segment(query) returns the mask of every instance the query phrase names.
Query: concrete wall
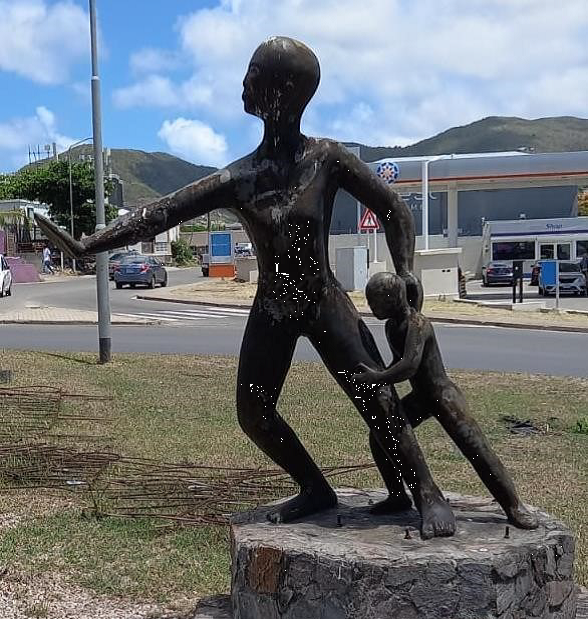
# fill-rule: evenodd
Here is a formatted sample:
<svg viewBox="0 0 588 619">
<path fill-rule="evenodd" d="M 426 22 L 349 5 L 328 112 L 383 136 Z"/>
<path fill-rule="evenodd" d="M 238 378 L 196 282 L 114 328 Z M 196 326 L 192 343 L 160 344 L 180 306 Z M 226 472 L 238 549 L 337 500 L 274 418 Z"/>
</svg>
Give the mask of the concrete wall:
<svg viewBox="0 0 588 619">
<path fill-rule="evenodd" d="M 468 236 L 470 237 L 459 237 L 457 246 L 463 248 L 459 260 L 460 267 L 464 273 L 468 272 L 474 275 L 481 276 L 482 258 L 482 237 Z M 356 234 L 348 234 L 346 235 L 330 235 L 329 240 L 329 257 L 332 268 L 336 269 L 336 249 L 343 247 L 351 247 L 359 245 L 368 245 L 366 234 L 362 234 L 359 242 Z M 384 233 L 378 233 L 377 247 L 378 261 L 385 262 L 387 270 L 393 270 L 393 263 L 386 242 Z M 448 239 L 441 235 L 429 236 L 429 249 L 438 249 L 448 247 Z M 418 236 L 416 240 L 416 249 L 424 249 L 424 237 Z M 370 234 L 369 242 L 370 252 L 370 260 L 372 260 L 373 249 L 374 245 L 373 234 Z"/>
</svg>

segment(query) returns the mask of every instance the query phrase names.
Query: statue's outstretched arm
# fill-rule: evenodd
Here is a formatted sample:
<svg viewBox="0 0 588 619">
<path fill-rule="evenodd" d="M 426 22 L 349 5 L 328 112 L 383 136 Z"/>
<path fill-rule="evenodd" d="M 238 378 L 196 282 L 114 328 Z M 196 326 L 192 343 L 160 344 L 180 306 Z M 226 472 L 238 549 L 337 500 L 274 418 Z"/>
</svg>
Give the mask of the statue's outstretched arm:
<svg viewBox="0 0 588 619">
<path fill-rule="evenodd" d="M 234 208 L 233 189 L 234 183 L 228 168 L 214 173 L 162 198 L 112 221 L 107 227 L 80 241 L 75 240 L 61 228 L 43 216 L 35 215 L 35 219 L 47 238 L 69 255 L 74 258 L 118 248 L 151 238 L 187 220 L 197 217 L 217 208 Z"/>
<path fill-rule="evenodd" d="M 396 272 L 402 276 L 412 271 L 415 242 L 414 224 L 411 212 L 398 194 L 383 182 L 371 171 L 367 165 L 341 145 L 337 145 L 338 167 L 338 174 L 341 187 L 351 194 L 364 205 L 375 213 L 384 227 L 387 244 L 389 248 Z"/>
</svg>

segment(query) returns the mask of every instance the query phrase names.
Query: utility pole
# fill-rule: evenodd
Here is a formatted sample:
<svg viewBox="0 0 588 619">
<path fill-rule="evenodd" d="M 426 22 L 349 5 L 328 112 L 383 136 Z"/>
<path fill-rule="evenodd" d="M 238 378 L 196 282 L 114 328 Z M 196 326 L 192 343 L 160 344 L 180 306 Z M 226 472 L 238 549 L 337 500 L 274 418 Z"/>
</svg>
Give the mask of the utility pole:
<svg viewBox="0 0 588 619">
<path fill-rule="evenodd" d="M 96 223 L 96 232 L 106 227 L 104 199 L 104 178 L 101 121 L 100 81 L 98 67 L 96 16 L 95 0 L 89 0 L 91 45 L 92 76 L 91 80 L 92 98 L 93 141 L 94 157 L 95 189 Z M 99 352 L 99 362 L 103 364 L 111 361 L 111 333 L 108 272 L 108 252 L 102 252 L 96 255 L 96 270 Z"/>
</svg>

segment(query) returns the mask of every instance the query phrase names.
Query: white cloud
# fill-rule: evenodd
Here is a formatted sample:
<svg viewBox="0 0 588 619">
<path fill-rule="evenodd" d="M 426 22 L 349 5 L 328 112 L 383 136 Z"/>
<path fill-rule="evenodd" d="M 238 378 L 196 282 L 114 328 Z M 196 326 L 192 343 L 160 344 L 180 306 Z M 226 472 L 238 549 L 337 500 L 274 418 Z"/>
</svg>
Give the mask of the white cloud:
<svg viewBox="0 0 588 619">
<path fill-rule="evenodd" d="M 58 84 L 66 81 L 72 64 L 89 53 L 89 24 L 87 14 L 78 6 L 70 1 L 62 1 L 49 3 L 44 0 L 0 0 L 0 70 L 13 72 L 43 84 Z"/>
<path fill-rule="evenodd" d="M 520 115 L 531 117 L 577 114 L 586 115 L 585 92 L 588 52 L 584 34 L 588 31 L 588 9 L 585 0 L 568 0 L 562 5 L 549 0 L 422 0 L 415 2 L 403 0 L 280 0 L 220 0 L 216 7 L 198 10 L 177 20 L 178 50 L 192 72 L 192 79 L 175 81 L 176 100 L 164 99 L 166 106 L 198 111 L 198 116 L 230 129 L 239 123 L 242 136 L 253 132 L 244 129 L 240 85 L 250 57 L 257 45 L 270 35 L 286 35 L 305 41 L 318 55 L 322 69 L 322 81 L 308 114 L 312 128 L 319 134 L 377 144 L 399 144 L 426 137 L 457 124 L 464 124 L 487 115 Z"/>
<path fill-rule="evenodd" d="M 28 147 L 31 146 L 36 148 L 38 144 L 43 150 L 44 145 L 55 142 L 59 151 L 63 151 L 76 140 L 64 135 L 58 131 L 56 118 L 53 112 L 42 106 L 38 106 L 35 115 L 27 117 L 15 118 L 7 122 L 0 123 L 0 161 L 11 168 L 20 166 L 28 161 Z"/>
<path fill-rule="evenodd" d="M 179 101 L 176 90 L 172 82 L 169 78 L 158 75 L 149 75 L 142 80 L 128 87 L 115 90 L 113 94 L 113 102 L 119 107 L 124 109 L 126 108 L 150 106 L 155 107 L 173 107 L 177 105 Z"/>
<path fill-rule="evenodd" d="M 171 151 L 187 159 L 199 164 L 221 166 L 227 163 L 228 153 L 228 147 L 224 135 L 215 132 L 212 128 L 201 121 L 179 117 L 172 121 L 168 120 L 164 121 L 158 135 L 167 145 Z"/>
<path fill-rule="evenodd" d="M 179 60 L 176 54 L 167 50 L 151 48 L 144 48 L 131 55 L 130 62 L 130 66 L 132 71 L 139 74 L 144 73 L 159 73 L 167 70 L 171 70 L 177 67 Z"/>
<path fill-rule="evenodd" d="M 175 85 L 169 78 L 159 75 L 150 75 L 127 87 L 118 89 L 113 92 L 113 103 L 122 110 L 137 107 L 185 108 L 197 107 L 201 105 L 207 105 L 211 103 L 212 89 L 202 84 L 196 76 L 179 85 Z"/>
</svg>

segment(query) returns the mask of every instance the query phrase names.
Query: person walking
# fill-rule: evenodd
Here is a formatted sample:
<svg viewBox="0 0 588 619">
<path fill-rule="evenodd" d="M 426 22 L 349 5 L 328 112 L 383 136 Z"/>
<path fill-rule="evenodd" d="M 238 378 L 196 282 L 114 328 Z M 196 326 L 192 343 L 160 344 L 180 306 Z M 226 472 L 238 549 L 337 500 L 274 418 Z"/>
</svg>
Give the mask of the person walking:
<svg viewBox="0 0 588 619">
<path fill-rule="evenodd" d="M 43 261 L 42 271 L 44 274 L 49 273 L 54 274 L 54 270 L 52 264 L 51 256 L 51 252 L 47 244 L 43 249 L 43 254 L 42 263 Z"/>
</svg>

